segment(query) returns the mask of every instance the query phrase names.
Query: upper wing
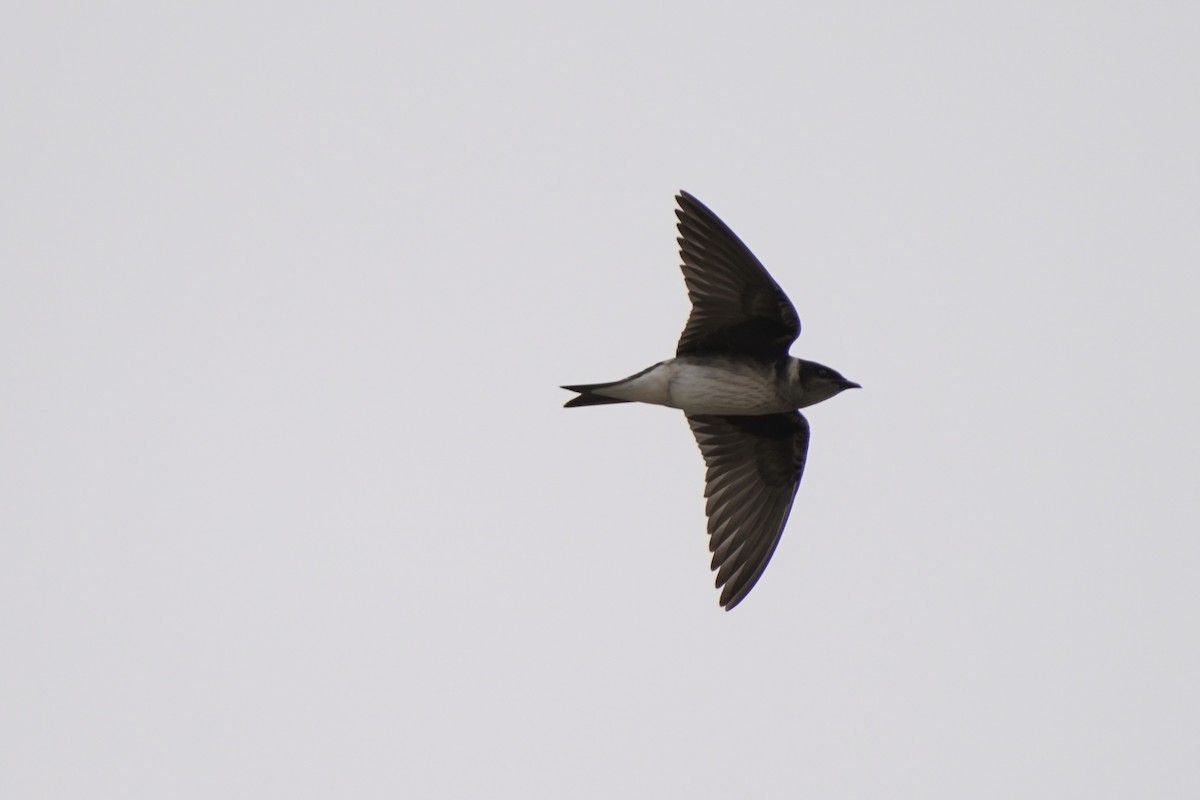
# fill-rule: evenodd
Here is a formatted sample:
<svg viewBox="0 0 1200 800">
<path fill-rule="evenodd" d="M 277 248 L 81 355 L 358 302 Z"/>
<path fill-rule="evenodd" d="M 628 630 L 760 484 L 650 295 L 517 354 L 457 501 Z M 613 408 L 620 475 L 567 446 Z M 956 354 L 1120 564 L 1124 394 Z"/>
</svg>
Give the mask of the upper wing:
<svg viewBox="0 0 1200 800">
<path fill-rule="evenodd" d="M 717 570 L 716 587 L 724 586 L 719 603 L 729 611 L 749 593 L 764 571 L 779 541 L 803 472 L 809 440 L 809 425 L 798 411 L 760 416 L 689 415 L 688 420 L 707 465 L 706 486 L 708 525 L 713 570 Z"/>
<path fill-rule="evenodd" d="M 677 355 L 712 353 L 738 353 L 771 360 L 785 356 L 800 332 L 800 320 L 791 302 L 758 260 L 740 240 L 714 213 L 688 193 L 682 191 L 676 198 L 679 205 L 677 214 L 682 269 L 692 306 L 691 314 L 677 346 Z"/>
</svg>

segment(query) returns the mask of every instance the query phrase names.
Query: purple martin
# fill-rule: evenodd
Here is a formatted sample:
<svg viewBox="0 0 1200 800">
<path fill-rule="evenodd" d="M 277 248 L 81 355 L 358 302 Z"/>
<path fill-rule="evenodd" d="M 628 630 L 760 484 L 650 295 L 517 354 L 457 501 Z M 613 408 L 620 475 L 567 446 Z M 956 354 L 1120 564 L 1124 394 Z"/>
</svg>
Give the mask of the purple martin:
<svg viewBox="0 0 1200 800">
<path fill-rule="evenodd" d="M 729 611 L 740 603 L 759 580 L 778 544 L 803 473 L 809 441 L 809 423 L 798 410 L 830 398 L 849 388 L 862 388 L 827 366 L 789 356 L 789 349 L 800 333 L 800 320 L 790 300 L 750 250 L 710 209 L 685 191 L 676 196 L 681 266 L 692 309 L 677 346 L 676 356 L 619 381 L 561 387 L 578 394 L 564 405 L 570 407 L 633 402 L 656 404 L 683 410 L 705 461 L 709 545 L 722 607 Z"/>
</svg>

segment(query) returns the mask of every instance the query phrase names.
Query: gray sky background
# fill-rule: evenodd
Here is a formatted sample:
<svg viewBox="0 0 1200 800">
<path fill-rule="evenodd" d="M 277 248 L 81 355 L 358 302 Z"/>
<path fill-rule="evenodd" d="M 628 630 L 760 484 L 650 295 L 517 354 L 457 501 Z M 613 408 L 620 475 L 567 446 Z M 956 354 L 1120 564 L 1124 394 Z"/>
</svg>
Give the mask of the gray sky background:
<svg viewBox="0 0 1200 800">
<path fill-rule="evenodd" d="M 7 798 L 452 797 L 1187 798 L 1200 792 L 1198 390 L 1200 224 L 1200 13 L 1194 3 L 618 3 L 587 9 L 561 4 L 208 3 L 203 5 L 41 3 L 11 10 L 0 33 L 0 263 L 0 626 L 0 795 Z M 680 413 L 647 406 L 563 410 L 560 383 L 614 380 L 671 355 L 689 309 L 677 264 L 672 194 L 692 191 L 738 231 L 795 301 L 805 329 L 793 353 L 829 364 L 867 387 L 812 409 L 810 462 L 785 537 L 761 583 L 736 612 L 720 612 L 707 563 L 700 456 Z"/>
</svg>

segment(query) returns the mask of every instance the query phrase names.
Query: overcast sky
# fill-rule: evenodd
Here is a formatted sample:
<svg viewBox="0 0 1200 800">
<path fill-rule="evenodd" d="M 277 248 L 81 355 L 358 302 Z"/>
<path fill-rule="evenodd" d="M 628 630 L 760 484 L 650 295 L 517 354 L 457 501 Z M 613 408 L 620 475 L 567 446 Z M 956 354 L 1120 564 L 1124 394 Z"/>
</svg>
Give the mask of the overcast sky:
<svg viewBox="0 0 1200 800">
<path fill-rule="evenodd" d="M 6 798 L 1096 798 L 1186 798 L 1200 793 L 1199 495 L 1200 13 L 1193 3 L 606 3 L 156 3 L 30 4 L 10 10 L 0 34 L 0 795 Z M 708 566 L 701 457 L 679 411 L 632 405 L 564 410 L 561 384 L 615 380 L 671 355 L 688 310 L 674 239 L 673 193 L 688 189 L 734 227 L 792 298 L 805 328 L 792 354 L 829 364 L 866 387 L 811 409 L 809 465 L 781 545 L 759 585 L 733 613 L 720 611 Z"/>
</svg>

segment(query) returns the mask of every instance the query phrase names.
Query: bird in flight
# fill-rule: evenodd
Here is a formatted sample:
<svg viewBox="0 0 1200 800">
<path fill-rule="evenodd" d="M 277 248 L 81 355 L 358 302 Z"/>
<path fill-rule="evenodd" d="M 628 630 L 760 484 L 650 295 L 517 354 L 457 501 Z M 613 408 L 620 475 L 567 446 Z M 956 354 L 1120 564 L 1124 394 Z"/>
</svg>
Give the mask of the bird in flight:
<svg viewBox="0 0 1200 800">
<path fill-rule="evenodd" d="M 639 402 L 683 409 L 705 462 L 709 545 L 722 607 L 730 611 L 746 597 L 763 573 L 778 544 L 803 473 L 809 441 L 809 424 L 798 410 L 860 386 L 827 366 L 789 356 L 789 349 L 800 333 L 800 320 L 790 300 L 750 250 L 710 209 L 685 191 L 676 196 L 681 266 L 692 309 L 677 346 L 676 355 L 619 381 L 561 387 L 577 393 L 564 407 Z"/>
</svg>

